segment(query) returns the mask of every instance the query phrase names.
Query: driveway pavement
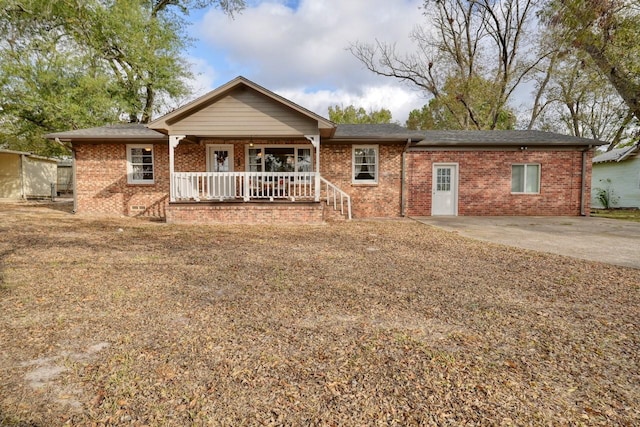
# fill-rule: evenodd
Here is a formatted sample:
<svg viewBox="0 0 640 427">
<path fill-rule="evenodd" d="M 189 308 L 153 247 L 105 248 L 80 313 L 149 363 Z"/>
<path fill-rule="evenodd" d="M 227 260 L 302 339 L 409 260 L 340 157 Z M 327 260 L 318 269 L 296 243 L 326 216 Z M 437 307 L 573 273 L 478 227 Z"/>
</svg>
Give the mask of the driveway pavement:
<svg viewBox="0 0 640 427">
<path fill-rule="evenodd" d="M 425 224 L 458 233 L 463 236 L 523 248 L 569 256 L 589 260 L 631 267 L 640 269 L 640 223 L 636 222 L 590 217 L 467 217 L 463 216 L 453 217 L 434 216 L 436 217 L 417 217 L 413 219 Z"/>
</svg>

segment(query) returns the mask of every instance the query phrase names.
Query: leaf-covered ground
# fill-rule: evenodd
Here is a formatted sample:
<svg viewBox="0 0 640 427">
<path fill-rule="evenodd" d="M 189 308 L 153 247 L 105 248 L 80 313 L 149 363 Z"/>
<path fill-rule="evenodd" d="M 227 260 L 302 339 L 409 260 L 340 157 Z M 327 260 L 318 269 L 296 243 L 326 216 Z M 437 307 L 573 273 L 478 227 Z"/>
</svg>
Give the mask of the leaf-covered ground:
<svg viewBox="0 0 640 427">
<path fill-rule="evenodd" d="M 335 223 L 322 226 L 267 227 L 180 226 L 129 219 L 82 218 L 49 207 L 0 204 L 0 426 L 111 425 L 628 425 L 640 424 L 640 271 L 473 241 L 408 220 Z"/>
</svg>

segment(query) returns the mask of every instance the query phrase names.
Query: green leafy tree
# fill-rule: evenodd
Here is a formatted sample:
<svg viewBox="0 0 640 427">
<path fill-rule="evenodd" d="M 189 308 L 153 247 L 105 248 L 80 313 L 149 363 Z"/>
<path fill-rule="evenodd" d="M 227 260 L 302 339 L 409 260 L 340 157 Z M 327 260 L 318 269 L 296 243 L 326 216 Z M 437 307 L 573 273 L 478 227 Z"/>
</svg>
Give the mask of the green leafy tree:
<svg viewBox="0 0 640 427">
<path fill-rule="evenodd" d="M 335 105 L 328 108 L 329 119 L 335 123 L 350 124 L 378 124 L 391 123 L 392 119 L 392 115 L 390 111 L 383 108 L 379 110 L 371 110 L 368 112 L 362 107 L 357 108 L 352 105 L 345 107 Z"/>
<path fill-rule="evenodd" d="M 492 97 L 492 84 L 480 78 L 464 80 L 449 78 L 446 83 L 439 97 L 431 99 L 429 103 L 419 110 L 411 110 L 405 127 L 414 130 L 439 129 L 444 130 L 466 130 L 473 129 L 486 130 L 495 129 L 499 130 L 514 129 L 516 122 L 516 115 L 506 107 L 499 111 L 497 116 L 493 114 L 491 101 Z"/>
<path fill-rule="evenodd" d="M 624 144 L 630 142 L 637 127 L 637 121 L 622 99 L 608 81 L 593 65 L 589 57 L 578 51 L 572 54 L 566 53 L 561 57 L 553 74 L 550 78 L 547 93 L 547 99 L 550 104 L 541 121 L 543 128 L 563 133 L 568 133 L 580 137 L 593 138 L 609 142 L 609 150 L 619 144 Z"/>
<path fill-rule="evenodd" d="M 549 0 L 546 5 L 543 16 L 551 39 L 562 59 L 550 82 L 549 99 L 557 101 L 543 118 L 545 127 L 559 126 L 575 135 L 597 138 L 609 142 L 608 149 L 634 142 L 638 139 L 640 123 L 640 9 L 636 2 L 621 0 L 604 1 L 594 0 Z"/>
<path fill-rule="evenodd" d="M 128 121 L 147 123 L 161 109 L 164 103 L 189 95 L 186 80 L 192 76 L 182 53 L 189 42 L 184 15 L 194 8 L 218 6 L 231 15 L 241 10 L 245 2 L 237 0 L 0 0 L 0 91 L 3 95 L 0 101 L 0 146 L 31 151 L 47 155 L 59 154 L 62 148 L 42 140 L 41 136 L 48 132 L 100 125 L 126 117 Z"/>
<path fill-rule="evenodd" d="M 576 50 L 586 53 L 590 58 L 593 65 L 612 85 L 626 105 L 629 111 L 636 119 L 640 121 L 640 8 L 637 1 L 627 0 L 550 0 L 546 9 L 546 21 L 556 36 L 554 41 L 568 50 Z"/>
</svg>

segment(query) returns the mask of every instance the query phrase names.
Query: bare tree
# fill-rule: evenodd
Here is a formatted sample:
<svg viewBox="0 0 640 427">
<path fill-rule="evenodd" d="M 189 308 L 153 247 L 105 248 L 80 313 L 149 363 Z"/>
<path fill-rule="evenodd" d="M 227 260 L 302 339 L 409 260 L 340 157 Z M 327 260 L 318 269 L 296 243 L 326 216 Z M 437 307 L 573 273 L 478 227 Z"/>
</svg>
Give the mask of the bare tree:
<svg viewBox="0 0 640 427">
<path fill-rule="evenodd" d="M 380 75 L 392 77 L 411 83 L 437 99 L 456 117 L 462 128 L 477 129 L 495 129 L 515 91 L 537 68 L 550 54 L 540 55 L 533 52 L 535 45 L 529 38 L 536 33 L 532 30 L 536 22 L 536 2 L 532 0 L 507 0 L 499 2 L 488 0 L 426 0 L 423 5 L 424 14 L 429 24 L 414 29 L 410 36 L 417 46 L 417 51 L 408 54 L 398 52 L 395 45 L 376 40 L 374 44 L 357 42 L 350 46 L 351 53 L 373 72 Z M 475 100 L 471 95 L 474 81 L 489 81 L 491 96 Z M 461 82 L 457 96 L 443 97 L 443 86 L 451 77 Z"/>
</svg>

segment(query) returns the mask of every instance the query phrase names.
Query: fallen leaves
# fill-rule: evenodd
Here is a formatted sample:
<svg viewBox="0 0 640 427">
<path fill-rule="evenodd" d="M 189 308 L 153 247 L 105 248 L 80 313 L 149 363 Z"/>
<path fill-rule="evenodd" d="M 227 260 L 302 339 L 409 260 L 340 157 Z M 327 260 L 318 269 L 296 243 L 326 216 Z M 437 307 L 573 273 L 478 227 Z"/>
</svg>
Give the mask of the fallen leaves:
<svg viewBox="0 0 640 427">
<path fill-rule="evenodd" d="M 174 226 L 128 219 L 87 219 L 38 207 L 15 210 L 0 206 L 0 218 L 4 231 L 0 240 L 0 373 L 0 424 L 83 425 L 514 425 L 582 424 L 603 425 L 639 423 L 640 277 L 639 271 L 472 241 L 409 221 L 351 222 L 315 227 Z M 62 368 L 35 389 L 28 386 L 26 362 L 35 360 L 65 361 Z M 68 402 L 78 402 L 83 410 L 73 411 Z"/>
</svg>

